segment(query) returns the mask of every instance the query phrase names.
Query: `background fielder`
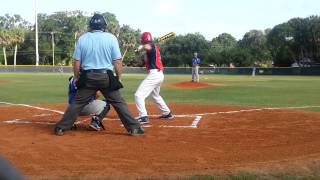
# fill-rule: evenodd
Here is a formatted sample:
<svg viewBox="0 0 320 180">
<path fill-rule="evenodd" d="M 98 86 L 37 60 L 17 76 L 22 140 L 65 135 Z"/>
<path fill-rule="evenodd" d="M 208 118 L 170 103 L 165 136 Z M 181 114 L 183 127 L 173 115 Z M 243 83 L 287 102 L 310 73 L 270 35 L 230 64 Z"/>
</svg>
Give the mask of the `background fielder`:
<svg viewBox="0 0 320 180">
<path fill-rule="evenodd" d="M 192 60 L 192 82 L 199 82 L 199 69 L 200 59 L 198 57 L 198 53 L 196 52 L 195 51 L 194 56 Z"/>
</svg>

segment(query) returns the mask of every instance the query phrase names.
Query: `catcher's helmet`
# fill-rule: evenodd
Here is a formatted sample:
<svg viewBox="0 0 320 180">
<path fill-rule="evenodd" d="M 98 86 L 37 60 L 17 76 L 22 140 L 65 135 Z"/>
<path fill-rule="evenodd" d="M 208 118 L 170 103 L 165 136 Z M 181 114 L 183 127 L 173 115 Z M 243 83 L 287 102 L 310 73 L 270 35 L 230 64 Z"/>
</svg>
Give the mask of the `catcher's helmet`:
<svg viewBox="0 0 320 180">
<path fill-rule="evenodd" d="M 152 36 L 150 32 L 145 32 L 143 33 L 142 33 L 140 41 L 141 41 L 141 44 L 146 44 L 150 42 L 153 42 L 153 40 Z"/>
<path fill-rule="evenodd" d="M 106 28 L 107 26 L 107 23 L 104 17 L 100 14 L 94 14 L 94 15 L 91 19 L 89 23 L 89 27 L 93 30 L 103 30 L 103 32 Z"/>
</svg>

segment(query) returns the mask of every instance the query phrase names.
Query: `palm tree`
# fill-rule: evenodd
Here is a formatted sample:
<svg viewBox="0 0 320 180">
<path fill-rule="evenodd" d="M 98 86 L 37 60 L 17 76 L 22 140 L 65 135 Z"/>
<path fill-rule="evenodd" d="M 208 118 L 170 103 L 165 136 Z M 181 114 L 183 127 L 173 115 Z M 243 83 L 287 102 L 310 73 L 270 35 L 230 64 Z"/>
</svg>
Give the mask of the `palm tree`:
<svg viewBox="0 0 320 180">
<path fill-rule="evenodd" d="M 123 60 L 126 54 L 128 49 L 131 48 L 133 49 L 136 45 L 136 39 L 135 32 L 130 26 L 126 25 L 124 25 L 124 26 L 120 28 L 119 38 L 121 49 L 122 47 L 123 55 Z"/>
<path fill-rule="evenodd" d="M 10 38 L 8 30 L 0 29 L 0 43 L 3 47 L 3 51 L 4 61 L 5 65 L 7 65 L 6 48 L 6 46 L 10 44 Z"/>
<path fill-rule="evenodd" d="M 11 33 L 11 39 L 10 37 L 12 44 L 16 45 L 15 46 L 14 55 L 14 66 L 16 66 L 16 62 L 17 50 L 18 44 L 22 43 L 23 41 L 24 43 L 24 32 L 23 30 L 18 28 L 14 28 L 13 30 L 12 28 L 10 35 Z"/>
<path fill-rule="evenodd" d="M 117 20 L 115 15 L 111 13 L 107 12 L 101 14 L 105 17 L 105 18 L 107 22 L 107 28 L 108 32 L 112 33 L 113 34 L 118 37 L 120 32 L 120 28 L 119 21 Z"/>
</svg>

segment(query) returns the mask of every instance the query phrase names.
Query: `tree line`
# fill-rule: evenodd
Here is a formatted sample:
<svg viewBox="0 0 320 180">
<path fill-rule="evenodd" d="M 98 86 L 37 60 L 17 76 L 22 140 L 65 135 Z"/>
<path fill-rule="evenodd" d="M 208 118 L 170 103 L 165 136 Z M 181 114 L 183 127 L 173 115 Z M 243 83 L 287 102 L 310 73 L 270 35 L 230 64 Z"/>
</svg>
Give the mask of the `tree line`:
<svg viewBox="0 0 320 180">
<path fill-rule="evenodd" d="M 290 66 L 294 63 L 299 66 L 307 66 L 320 64 L 320 20 L 319 16 L 312 16 L 305 18 L 293 18 L 286 22 L 269 29 L 263 30 L 251 30 L 244 34 L 243 38 L 238 40 L 228 33 L 223 33 L 211 40 L 207 40 L 204 36 L 199 33 L 191 33 L 183 35 L 179 35 L 158 43 L 161 50 L 163 62 L 165 66 L 174 67 L 186 67 L 191 66 L 191 60 L 193 52 L 198 52 L 201 59 L 201 66 L 210 66 L 223 67 L 231 65 L 237 67 L 260 66 L 269 67 L 273 66 L 280 67 L 286 67 Z M 84 12 L 80 11 L 64 11 L 48 15 L 43 13 L 38 14 L 39 64 L 44 65 L 71 65 L 73 52 L 77 38 L 82 34 L 88 31 L 88 22 L 91 16 Z M 12 15 L 7 14 L 0 17 L 0 44 L 2 51 L 0 54 L 0 64 L 5 65 L 34 65 L 36 60 L 35 49 L 35 25 L 25 20 L 19 15 Z M 125 66 L 137 66 L 139 57 L 135 50 L 139 44 L 141 30 L 132 28 L 128 25 L 120 25 L 115 14 L 107 12 L 101 13 L 107 20 L 108 24 L 107 28 L 109 32 L 117 36 L 123 56 L 123 62 Z"/>
</svg>

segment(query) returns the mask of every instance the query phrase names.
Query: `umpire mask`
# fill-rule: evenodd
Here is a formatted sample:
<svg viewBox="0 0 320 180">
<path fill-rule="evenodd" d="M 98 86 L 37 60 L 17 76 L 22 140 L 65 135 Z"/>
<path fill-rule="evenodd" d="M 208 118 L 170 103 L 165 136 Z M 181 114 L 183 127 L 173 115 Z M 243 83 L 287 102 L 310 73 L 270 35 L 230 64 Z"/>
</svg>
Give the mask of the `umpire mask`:
<svg viewBox="0 0 320 180">
<path fill-rule="evenodd" d="M 90 26 L 91 30 L 100 30 L 105 31 L 107 26 L 107 23 L 104 17 L 100 14 L 94 14 L 94 15 L 91 19 L 89 23 L 89 28 Z"/>
</svg>

